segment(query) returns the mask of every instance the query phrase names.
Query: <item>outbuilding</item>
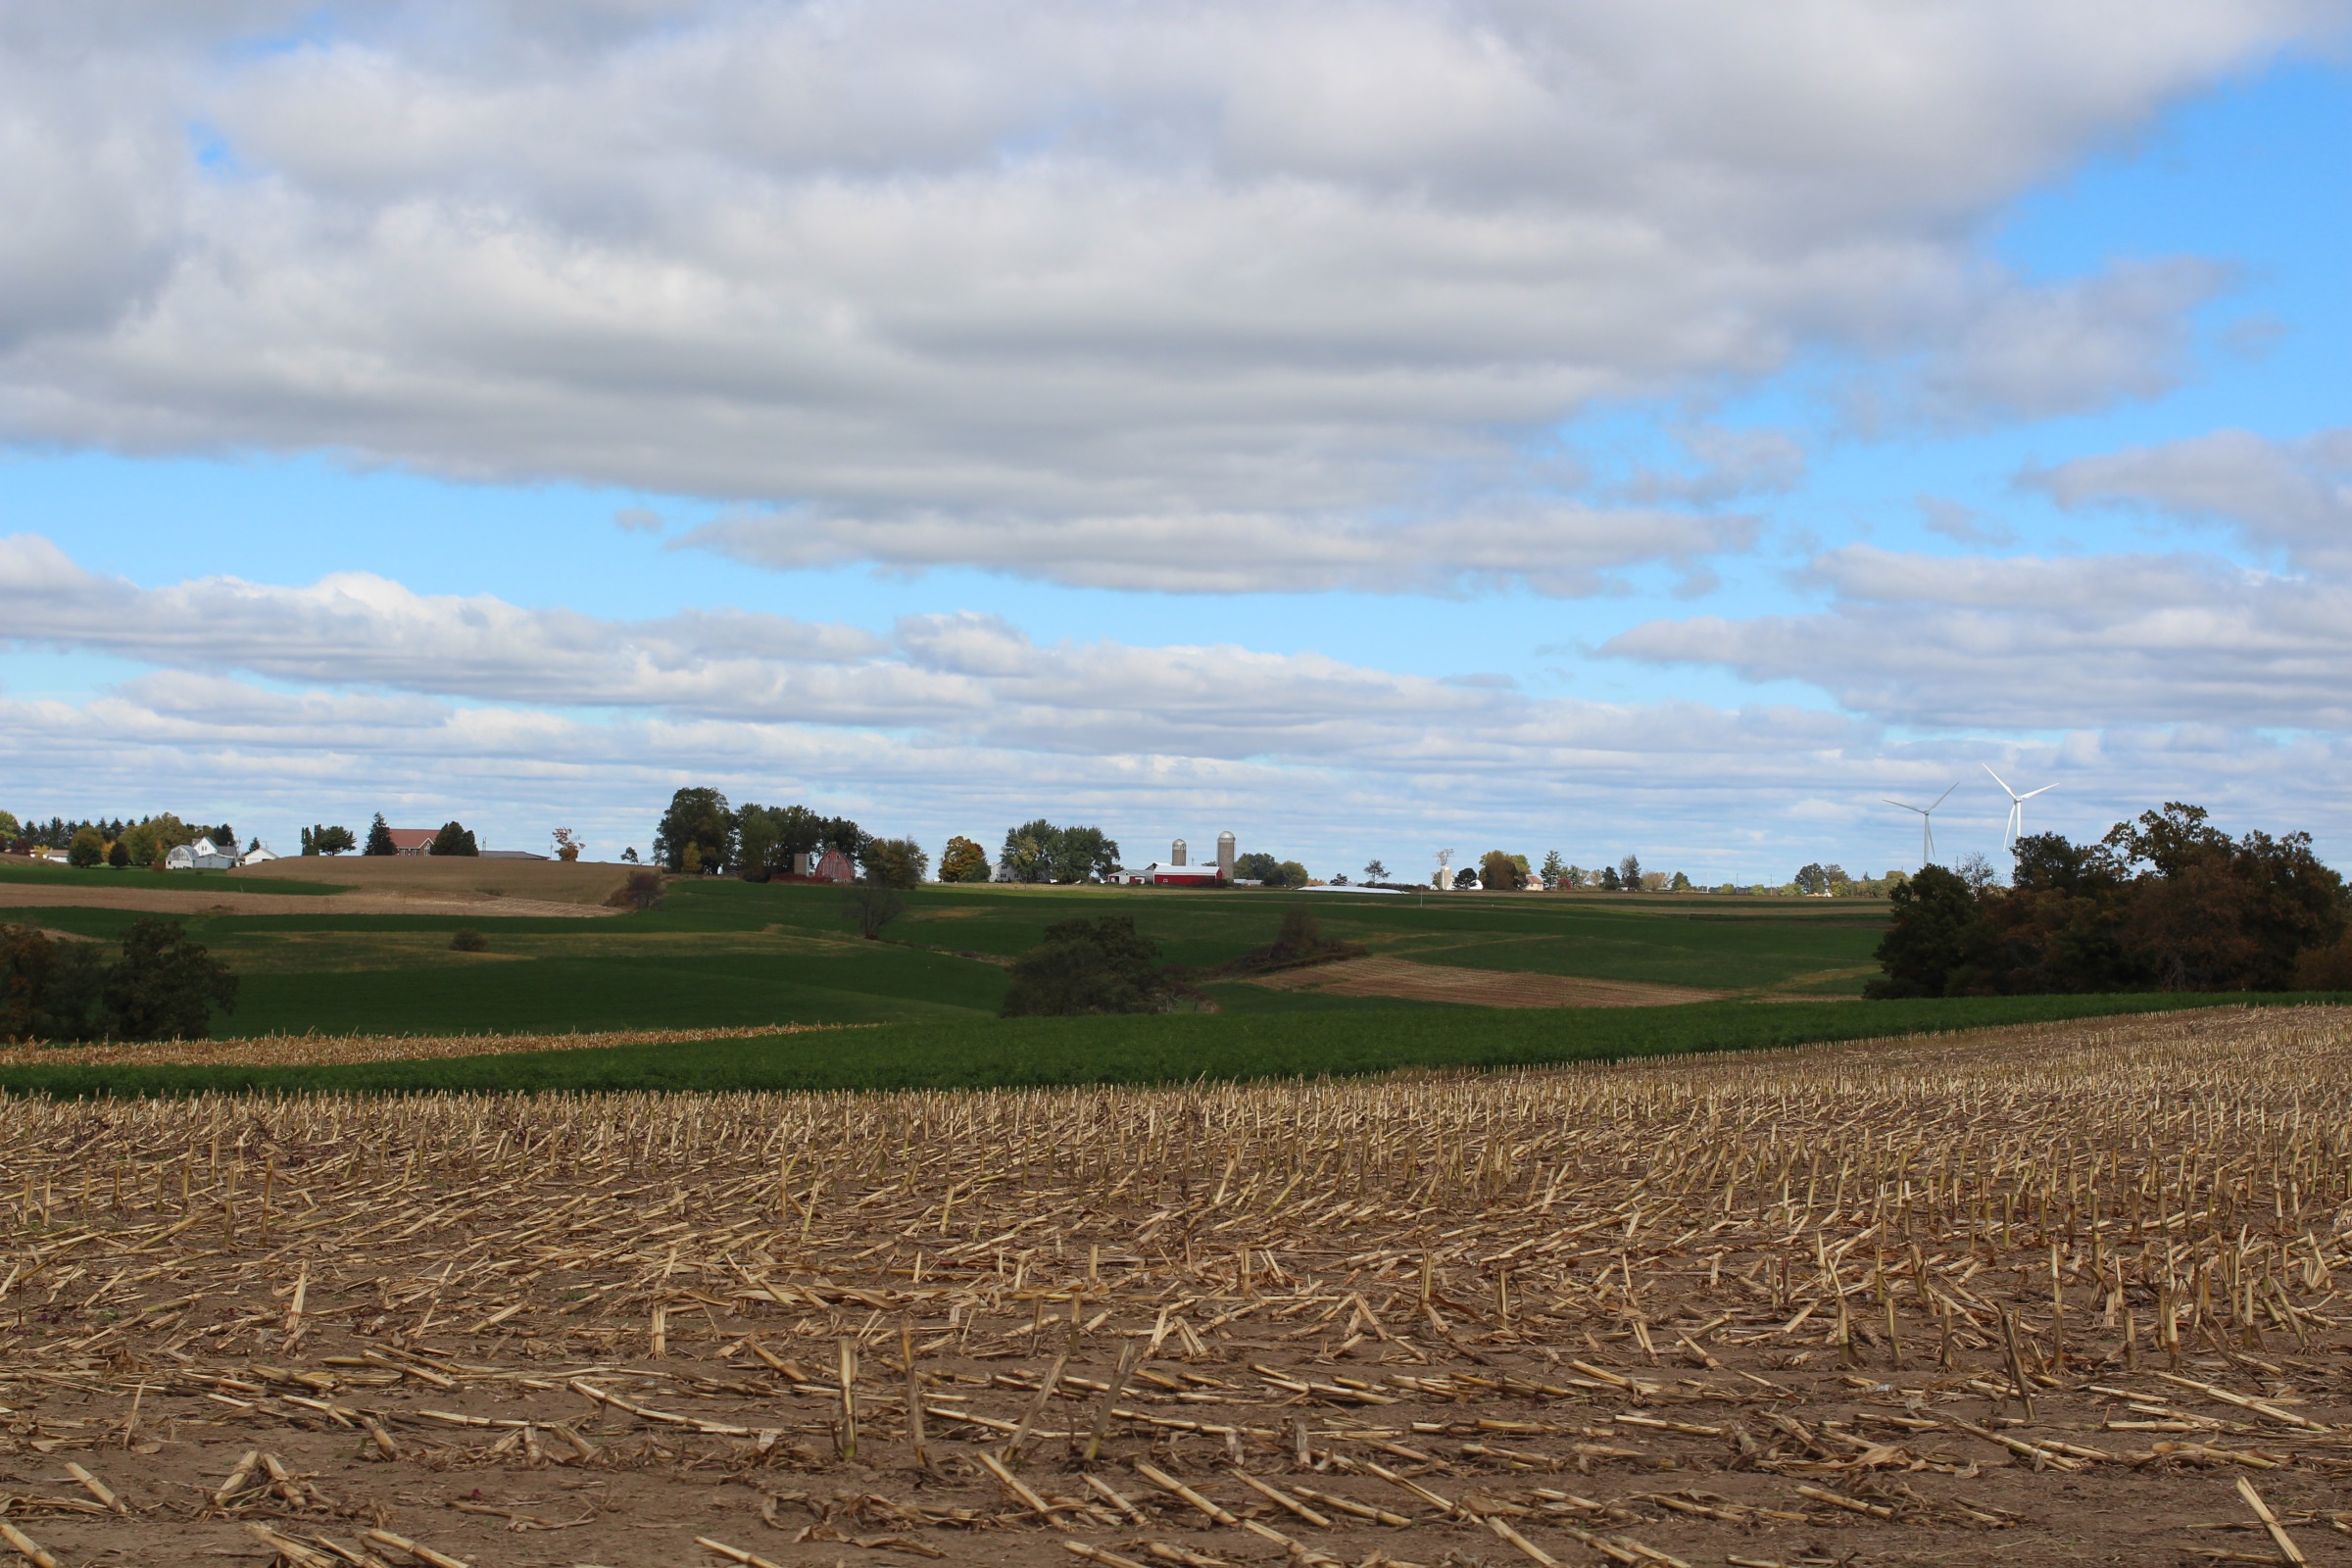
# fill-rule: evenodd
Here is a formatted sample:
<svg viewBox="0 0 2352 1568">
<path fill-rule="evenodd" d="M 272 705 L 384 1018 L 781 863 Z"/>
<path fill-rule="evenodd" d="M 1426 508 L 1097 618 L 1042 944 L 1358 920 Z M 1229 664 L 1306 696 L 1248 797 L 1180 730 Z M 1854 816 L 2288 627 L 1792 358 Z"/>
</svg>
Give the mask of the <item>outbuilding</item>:
<svg viewBox="0 0 2352 1568">
<path fill-rule="evenodd" d="M 165 863 L 167 870 L 209 869 L 232 869 L 238 864 L 233 843 L 225 849 L 216 845 L 210 836 L 200 836 L 191 843 L 172 847 L 166 856 Z"/>
</svg>

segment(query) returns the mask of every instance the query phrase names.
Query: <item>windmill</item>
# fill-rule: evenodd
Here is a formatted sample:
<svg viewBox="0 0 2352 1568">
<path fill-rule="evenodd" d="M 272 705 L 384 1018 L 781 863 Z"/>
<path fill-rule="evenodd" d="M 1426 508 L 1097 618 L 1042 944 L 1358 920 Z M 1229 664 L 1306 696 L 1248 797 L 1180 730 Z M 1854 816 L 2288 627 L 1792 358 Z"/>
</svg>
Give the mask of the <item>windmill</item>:
<svg viewBox="0 0 2352 1568">
<path fill-rule="evenodd" d="M 1921 808 L 1886 798 L 1882 798 L 1887 804 L 1894 805 L 1901 808 L 1912 810 L 1923 817 L 1923 866 L 1935 863 L 1935 849 L 1932 830 L 1932 814 L 1958 786 L 1956 782 L 1929 807 Z"/>
<path fill-rule="evenodd" d="M 1981 764 L 2009 797 L 2011 804 L 2006 825 L 2004 848 L 2013 848 L 2018 840 L 2023 837 L 2023 806 L 2025 802 L 2056 786 L 2055 784 L 2043 786 L 2021 795 L 2008 786 L 2005 781 L 1986 764 Z"/>
</svg>

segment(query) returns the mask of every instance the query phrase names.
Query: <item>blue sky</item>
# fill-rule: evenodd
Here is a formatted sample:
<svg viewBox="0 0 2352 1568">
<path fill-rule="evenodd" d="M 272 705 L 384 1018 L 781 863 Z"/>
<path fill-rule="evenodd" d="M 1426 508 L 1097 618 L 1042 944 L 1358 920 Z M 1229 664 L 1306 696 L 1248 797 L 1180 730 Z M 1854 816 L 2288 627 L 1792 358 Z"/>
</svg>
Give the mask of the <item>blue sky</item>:
<svg viewBox="0 0 2352 1568">
<path fill-rule="evenodd" d="M 595 14 L 553 41 L 499 9 L 252 10 L 92 41 L 61 7 L 0 62 L 0 119 L 30 155 L 0 175 L 0 205 L 34 216 L 1 251 L 0 544 L 0 805 L 22 815 L 180 812 L 290 845 L 303 822 L 463 818 L 496 844 L 536 846 L 570 824 L 603 856 L 644 841 L 671 787 L 714 781 L 738 799 L 800 799 L 936 845 L 1039 814 L 1102 823 L 1139 860 L 1226 827 L 1326 873 L 1496 847 L 1777 883 L 1811 858 L 1874 870 L 1917 859 L 1916 822 L 1879 799 L 1954 795 L 1938 845 L 1998 855 L 2002 800 L 1983 767 L 2056 789 L 2028 809 L 2080 837 L 2167 798 L 2206 802 L 2229 827 L 2308 828 L 2340 864 L 2352 849 L 2340 777 L 2352 679 L 2352 173 L 2342 8 L 1819 10 L 1836 25 L 1752 36 L 1749 16 L 1693 3 L 1655 14 L 1363 5 L 1169 8 L 846 6 L 825 30 L 786 6 Z"/>
</svg>

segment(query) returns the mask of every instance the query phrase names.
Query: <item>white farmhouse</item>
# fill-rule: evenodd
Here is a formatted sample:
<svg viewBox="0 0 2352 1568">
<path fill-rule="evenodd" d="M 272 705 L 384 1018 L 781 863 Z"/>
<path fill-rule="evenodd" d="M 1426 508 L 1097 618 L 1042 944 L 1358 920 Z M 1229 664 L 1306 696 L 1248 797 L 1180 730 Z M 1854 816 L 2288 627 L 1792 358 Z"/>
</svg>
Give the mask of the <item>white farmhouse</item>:
<svg viewBox="0 0 2352 1568">
<path fill-rule="evenodd" d="M 200 836 L 190 844 L 176 846 L 168 852 L 165 861 L 167 870 L 211 869 L 233 869 L 238 862 L 233 843 L 225 849 L 216 845 L 211 836 Z"/>
</svg>

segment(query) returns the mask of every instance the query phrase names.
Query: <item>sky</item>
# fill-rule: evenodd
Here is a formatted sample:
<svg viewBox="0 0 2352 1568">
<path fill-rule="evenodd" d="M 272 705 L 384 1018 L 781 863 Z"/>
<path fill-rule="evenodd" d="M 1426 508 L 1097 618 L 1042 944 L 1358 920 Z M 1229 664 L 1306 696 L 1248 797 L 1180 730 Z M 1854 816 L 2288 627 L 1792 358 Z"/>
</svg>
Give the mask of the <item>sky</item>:
<svg viewBox="0 0 2352 1568">
<path fill-rule="evenodd" d="M 2226 829 L 2307 830 L 2334 864 L 2352 860 L 2352 6 L 2342 3 L 672 3 L 9 6 L 0 26 L 0 808 L 37 818 L 179 813 L 291 850 L 304 823 L 468 824 L 491 847 L 539 849 L 567 825 L 599 859 L 645 847 L 672 789 L 810 806 L 938 848 L 1038 816 L 1102 825 L 1137 864 L 1226 830 L 1326 876 L 1504 851 L 1777 885 L 1809 860 L 1874 872 L 1920 860 L 1919 806 L 1938 798 L 1937 858 L 2000 854 L 2008 784 L 2031 791 L 2026 827 L 2086 838 L 2167 800 L 2204 804 Z"/>
</svg>

